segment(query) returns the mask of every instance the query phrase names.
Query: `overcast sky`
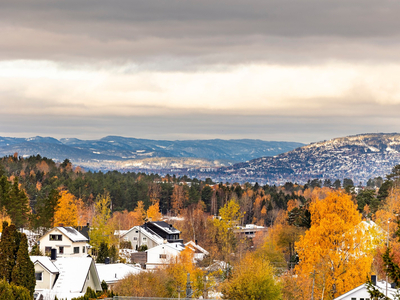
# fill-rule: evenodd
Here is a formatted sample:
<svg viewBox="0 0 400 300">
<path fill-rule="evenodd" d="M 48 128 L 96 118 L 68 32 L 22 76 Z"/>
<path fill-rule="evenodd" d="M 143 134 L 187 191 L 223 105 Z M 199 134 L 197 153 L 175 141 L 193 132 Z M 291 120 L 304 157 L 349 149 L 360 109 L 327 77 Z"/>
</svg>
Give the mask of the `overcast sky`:
<svg viewBox="0 0 400 300">
<path fill-rule="evenodd" d="M 157 139 L 255 138 L 260 139 L 311 142 L 360 133 L 400 131 L 400 1 L 390 0 L 273 0 L 66 0 L 0 1 L 0 135 L 22 137 L 36 136 L 71 137 L 94 139 L 109 135 Z"/>
</svg>

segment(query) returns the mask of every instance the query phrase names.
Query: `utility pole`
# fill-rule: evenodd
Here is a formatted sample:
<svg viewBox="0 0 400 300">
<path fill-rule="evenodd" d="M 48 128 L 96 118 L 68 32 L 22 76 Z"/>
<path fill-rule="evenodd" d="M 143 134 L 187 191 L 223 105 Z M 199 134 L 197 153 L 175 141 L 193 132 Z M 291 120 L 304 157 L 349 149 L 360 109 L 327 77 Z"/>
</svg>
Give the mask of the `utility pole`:
<svg viewBox="0 0 400 300">
<path fill-rule="evenodd" d="M 186 293 L 186 298 L 192 298 L 193 292 L 191 285 L 190 277 L 190 273 L 187 273 L 187 278 Z"/>
</svg>

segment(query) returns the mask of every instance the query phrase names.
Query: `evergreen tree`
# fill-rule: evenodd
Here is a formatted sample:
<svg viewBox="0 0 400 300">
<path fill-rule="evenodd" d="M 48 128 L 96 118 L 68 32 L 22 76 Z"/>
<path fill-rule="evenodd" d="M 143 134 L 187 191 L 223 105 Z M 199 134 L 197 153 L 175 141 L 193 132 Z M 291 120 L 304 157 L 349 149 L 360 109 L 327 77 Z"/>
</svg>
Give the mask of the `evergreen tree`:
<svg viewBox="0 0 400 300">
<path fill-rule="evenodd" d="M 19 243 L 20 239 L 20 235 L 17 231 L 14 225 L 8 226 L 7 222 L 3 222 L 3 230 L 2 237 L 0 243 L 0 278 L 4 279 L 8 282 L 12 282 L 12 271 L 15 265 L 18 248 Z"/>
<path fill-rule="evenodd" d="M 109 250 L 108 245 L 104 242 L 103 241 L 100 245 L 98 252 L 98 257 L 97 255 L 96 263 L 105 263 L 105 260 L 108 256 L 109 258 Z"/>
<path fill-rule="evenodd" d="M 116 263 L 117 262 L 119 257 L 117 247 L 116 249 L 115 245 L 112 245 L 109 250 L 109 256 L 112 263 Z"/>
<path fill-rule="evenodd" d="M 60 198 L 60 194 L 57 190 L 53 189 L 46 198 L 39 198 L 39 199 L 36 206 L 37 216 L 35 227 L 37 228 L 39 227 L 52 228 L 54 225 L 54 216 L 56 211 L 58 207 L 58 202 Z"/>
<path fill-rule="evenodd" d="M 16 284 L 16 285 L 24 287 L 29 290 L 32 295 L 34 291 L 36 282 L 35 279 L 35 272 L 34 265 L 29 256 L 28 251 L 28 243 L 27 238 L 25 234 L 21 234 L 21 238 L 18 251 L 15 265 L 12 271 L 12 283 Z"/>
<path fill-rule="evenodd" d="M 5 205 L 7 212 L 11 219 L 13 224 L 18 228 L 22 227 L 26 224 L 28 219 L 29 205 L 29 201 L 24 191 L 19 189 L 19 184 L 18 179 L 16 176 L 11 187 L 9 194 L 8 203 Z"/>
</svg>

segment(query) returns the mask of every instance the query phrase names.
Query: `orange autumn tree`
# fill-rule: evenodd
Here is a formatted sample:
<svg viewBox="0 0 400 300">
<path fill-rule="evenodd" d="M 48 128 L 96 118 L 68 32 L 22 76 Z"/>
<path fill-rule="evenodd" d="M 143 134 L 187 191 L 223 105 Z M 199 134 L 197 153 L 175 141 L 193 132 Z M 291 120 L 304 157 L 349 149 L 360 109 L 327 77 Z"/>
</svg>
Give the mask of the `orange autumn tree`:
<svg viewBox="0 0 400 300">
<path fill-rule="evenodd" d="M 76 200 L 75 196 L 71 194 L 67 191 L 61 191 L 57 209 L 54 214 L 54 226 L 78 226 L 78 218 Z"/>
<path fill-rule="evenodd" d="M 316 199 L 310 204 L 311 222 L 311 227 L 295 246 L 298 254 L 300 263 L 296 268 L 297 274 L 299 278 L 310 277 L 314 278 L 314 296 L 317 298 L 332 299 L 336 296 L 340 295 L 365 282 L 366 279 L 371 269 L 372 259 L 372 254 L 370 251 L 369 235 L 364 230 L 360 229 L 361 217 L 356 206 L 352 201 L 350 196 L 342 192 L 328 192 L 325 199 Z"/>
<path fill-rule="evenodd" d="M 158 221 L 162 220 L 162 215 L 159 208 L 159 204 L 158 200 L 156 201 L 154 201 L 152 205 L 148 208 L 147 212 L 147 216 L 148 220 L 154 221 Z"/>
</svg>

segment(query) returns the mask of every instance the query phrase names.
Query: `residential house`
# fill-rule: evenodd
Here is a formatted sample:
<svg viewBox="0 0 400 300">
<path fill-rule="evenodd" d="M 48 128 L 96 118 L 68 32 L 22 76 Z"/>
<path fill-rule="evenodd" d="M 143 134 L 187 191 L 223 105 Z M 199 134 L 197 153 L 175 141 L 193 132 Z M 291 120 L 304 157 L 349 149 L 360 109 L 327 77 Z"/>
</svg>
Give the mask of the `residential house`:
<svg viewBox="0 0 400 300">
<path fill-rule="evenodd" d="M 176 257 L 181 251 L 185 249 L 185 247 L 182 243 L 178 242 L 179 243 L 165 243 L 152 248 L 146 251 L 147 257 L 147 261 L 145 265 L 146 269 L 152 269 L 168 264 L 172 258 Z"/>
<path fill-rule="evenodd" d="M 210 253 L 196 243 L 198 242 L 190 241 L 184 244 L 185 246 L 186 247 L 190 249 L 194 252 L 194 258 L 195 262 L 203 260 L 205 256 L 210 255 L 208 254 Z"/>
<path fill-rule="evenodd" d="M 247 224 L 244 226 L 238 226 L 234 228 L 234 232 L 242 237 L 253 238 L 254 238 L 257 232 L 265 232 L 268 230 L 267 227 L 255 225 L 253 224 Z"/>
<path fill-rule="evenodd" d="M 335 298 L 334 300 L 368 300 L 372 299 L 368 291 L 366 283 L 361 285 L 351 290 L 346 293 Z M 387 286 L 385 281 L 379 281 L 375 283 L 375 288 L 380 291 L 383 295 L 386 295 L 386 288 L 387 290 L 387 297 L 390 299 L 398 299 L 394 297 L 396 296 L 397 290 L 391 287 L 391 284 L 387 284 Z"/>
<path fill-rule="evenodd" d="M 147 229 L 151 230 L 161 237 L 169 243 L 176 243 L 178 242 L 183 243 L 183 239 L 180 239 L 180 234 L 181 232 L 175 228 L 170 224 L 167 223 L 163 221 L 157 221 L 153 222 L 148 222 L 141 226 Z"/>
<path fill-rule="evenodd" d="M 138 250 L 141 246 L 146 245 L 148 249 L 152 248 L 158 245 L 163 244 L 164 239 L 160 236 L 148 228 L 140 226 L 133 226 L 130 230 L 124 231 L 120 231 L 120 240 L 126 241 L 130 241 L 133 249 Z"/>
<path fill-rule="evenodd" d="M 45 256 L 30 256 L 31 259 L 34 264 L 35 268 L 36 285 L 35 288 L 36 299 L 53 300 L 57 297 L 59 299 L 68 299 L 81 296 L 85 294 L 88 287 L 96 291 L 101 291 L 101 284 L 97 270 L 93 258 L 87 256 L 75 257 L 77 256 L 55 258 L 56 259 Z"/>
<path fill-rule="evenodd" d="M 133 249 L 138 250 L 141 246 L 146 245 L 148 250 L 152 248 L 165 243 L 165 242 L 172 243 L 180 242 L 183 243 L 183 240 L 179 238 L 180 231 L 175 228 L 171 225 L 165 222 L 161 221 L 155 222 L 148 222 L 141 226 L 133 226 L 130 230 L 124 231 L 119 231 L 115 233 L 119 235 L 121 240 L 130 241 Z"/>
<path fill-rule="evenodd" d="M 120 263 L 115 264 L 95 264 L 99 275 L 100 281 L 104 280 L 107 284 L 109 289 L 113 289 L 116 283 L 117 283 L 121 280 L 127 276 L 131 274 L 137 274 L 144 271 L 140 267 L 132 265 Z"/>
<path fill-rule="evenodd" d="M 57 249 L 57 256 L 79 256 L 86 255 L 90 246 L 88 242 L 89 240 L 75 229 L 72 227 L 55 227 L 42 236 L 39 240 L 39 248 L 42 253 L 46 254 L 50 254 L 51 249 Z"/>
</svg>

